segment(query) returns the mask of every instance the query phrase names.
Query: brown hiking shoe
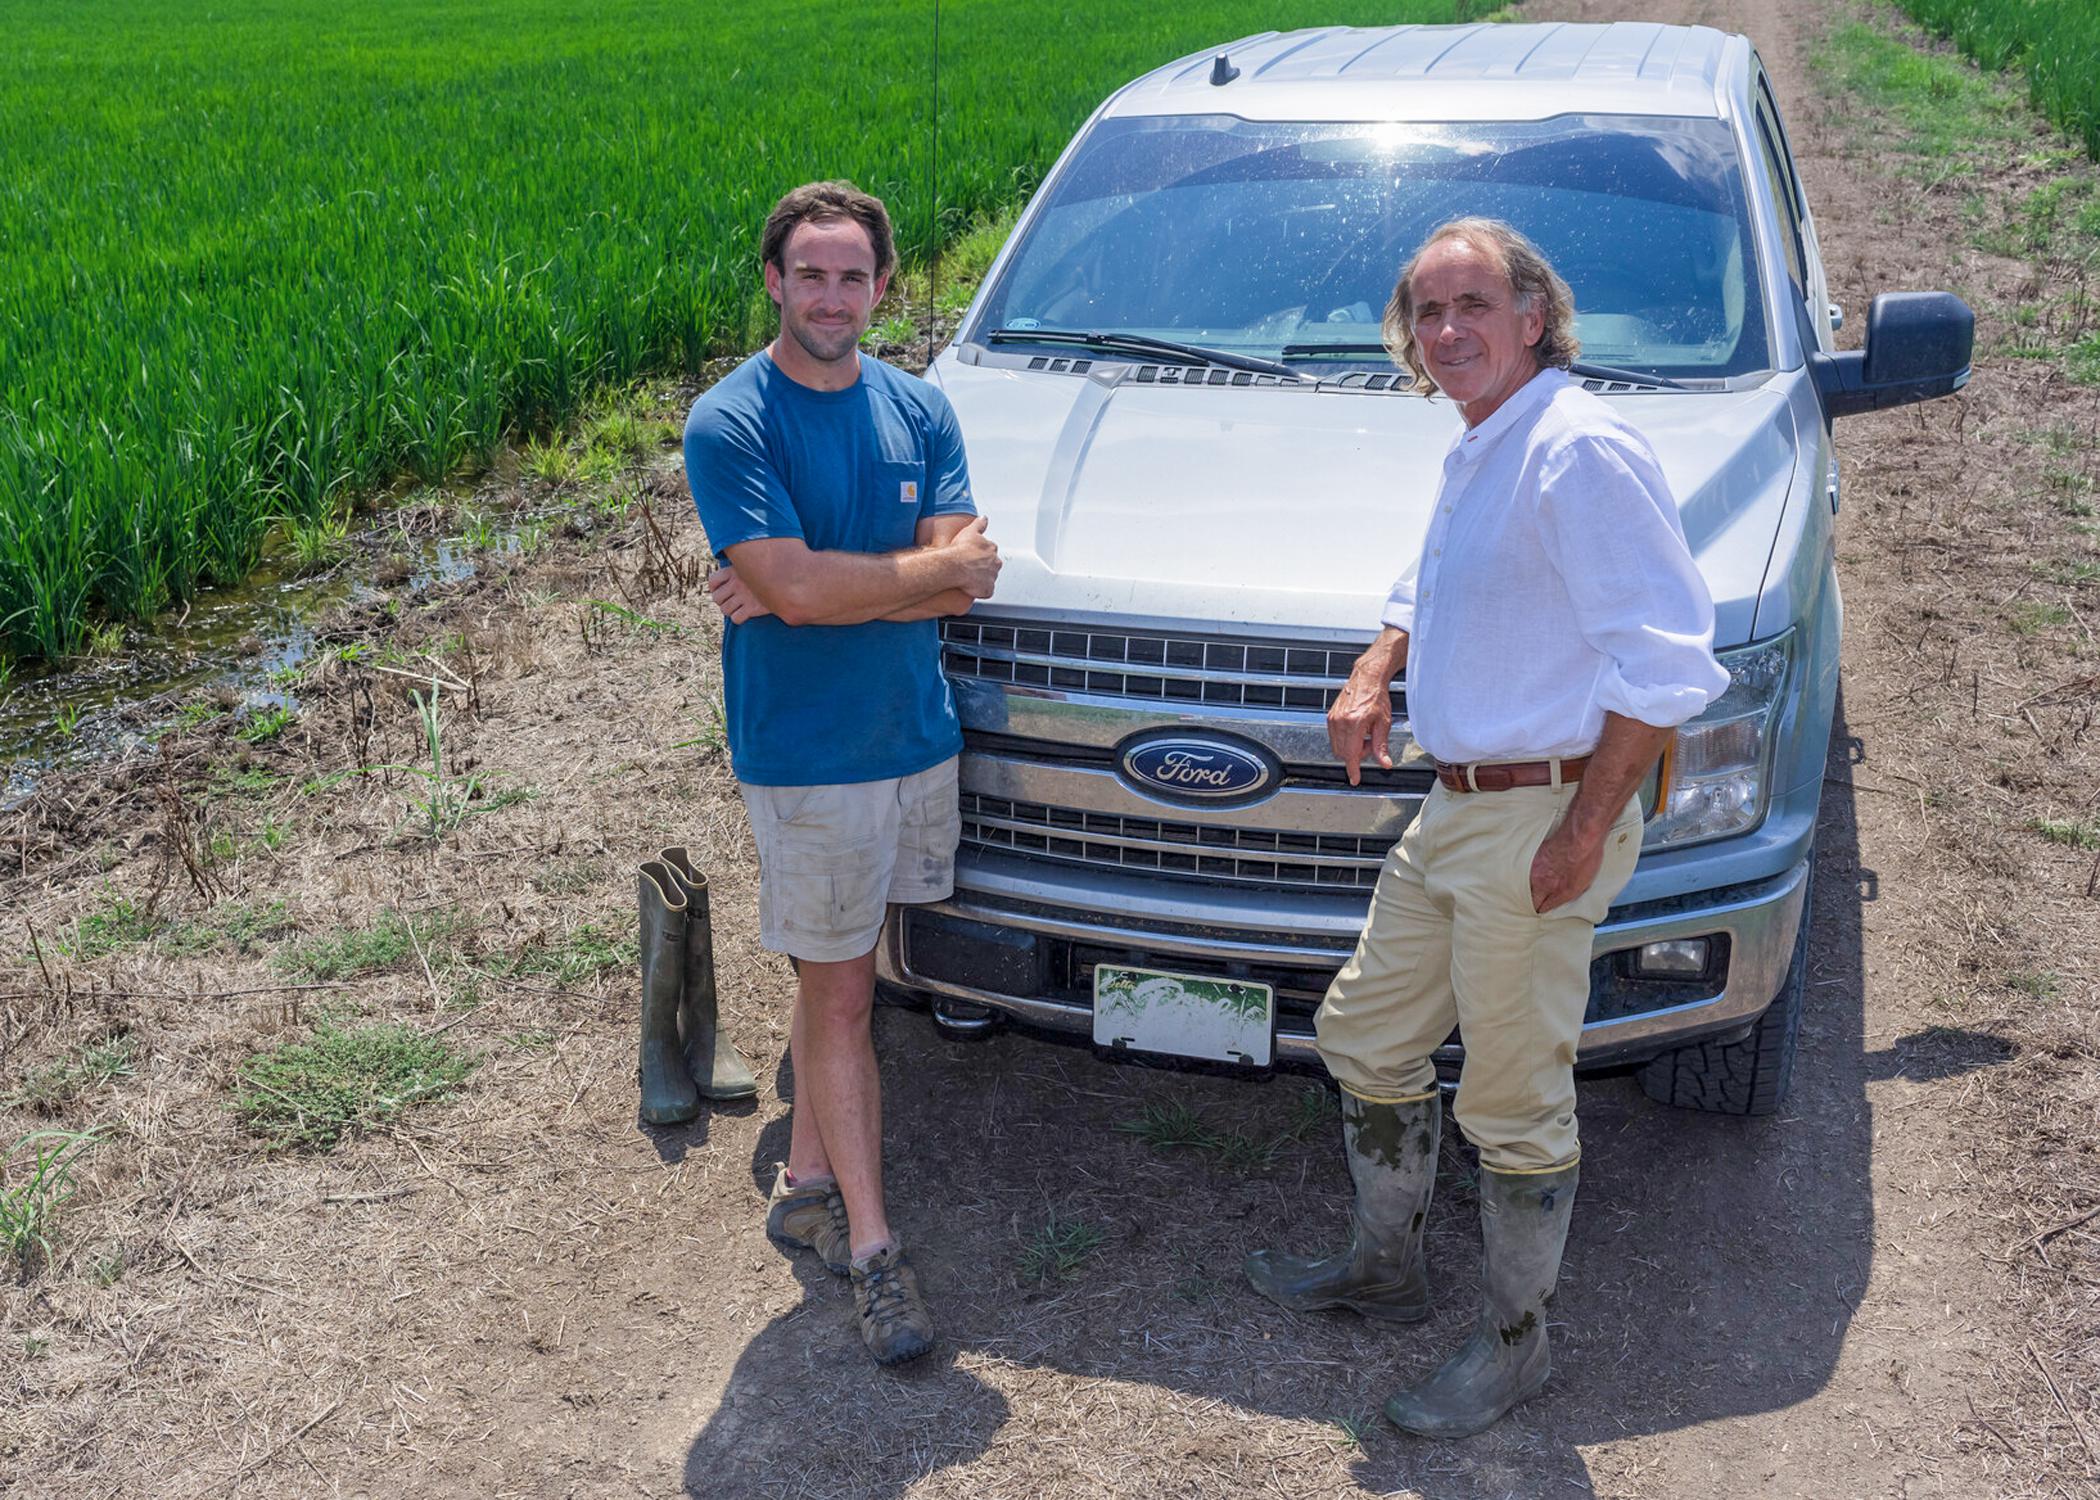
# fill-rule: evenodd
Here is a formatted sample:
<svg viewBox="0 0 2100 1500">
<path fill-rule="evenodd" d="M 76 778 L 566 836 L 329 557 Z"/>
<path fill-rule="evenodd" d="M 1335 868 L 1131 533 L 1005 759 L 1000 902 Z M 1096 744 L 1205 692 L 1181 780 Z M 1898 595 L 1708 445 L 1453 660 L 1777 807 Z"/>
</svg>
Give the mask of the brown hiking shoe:
<svg viewBox="0 0 2100 1500">
<path fill-rule="evenodd" d="M 899 1245 L 894 1243 L 852 1263 L 850 1271 L 862 1336 L 878 1364 L 890 1365 L 921 1356 L 933 1349 L 934 1321 L 923 1299 L 916 1276 Z"/>
<path fill-rule="evenodd" d="M 781 1165 L 770 1198 L 765 1230 L 771 1240 L 789 1250 L 815 1249 L 829 1270 L 840 1277 L 848 1274 L 851 1262 L 848 1220 L 842 1197 L 834 1181 L 814 1182 L 791 1187 L 787 1167 Z"/>
</svg>

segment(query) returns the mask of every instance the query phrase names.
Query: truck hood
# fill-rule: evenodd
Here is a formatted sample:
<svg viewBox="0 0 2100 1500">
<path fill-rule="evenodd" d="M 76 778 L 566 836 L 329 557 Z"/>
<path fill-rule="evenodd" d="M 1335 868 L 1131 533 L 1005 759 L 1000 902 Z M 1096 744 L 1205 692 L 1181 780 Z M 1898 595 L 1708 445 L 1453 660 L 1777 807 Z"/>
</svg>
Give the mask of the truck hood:
<svg viewBox="0 0 2100 1500">
<path fill-rule="evenodd" d="M 1084 376 L 965 364 L 950 349 L 933 366 L 964 432 L 976 501 L 1005 560 L 993 608 L 1002 612 L 1116 616 L 1359 636 L 1375 628 L 1389 585 L 1419 551 L 1448 447 L 1461 422 L 1451 404 L 1385 393 L 1264 387 L 1164 387 L 1131 383 L 1115 368 Z M 1715 600 L 1717 646 L 1747 641 L 1795 466 L 1793 421 L 1781 395 L 1765 391 L 1637 394 L 1606 398 L 1653 443 L 1678 501 L 1687 539 Z"/>
</svg>

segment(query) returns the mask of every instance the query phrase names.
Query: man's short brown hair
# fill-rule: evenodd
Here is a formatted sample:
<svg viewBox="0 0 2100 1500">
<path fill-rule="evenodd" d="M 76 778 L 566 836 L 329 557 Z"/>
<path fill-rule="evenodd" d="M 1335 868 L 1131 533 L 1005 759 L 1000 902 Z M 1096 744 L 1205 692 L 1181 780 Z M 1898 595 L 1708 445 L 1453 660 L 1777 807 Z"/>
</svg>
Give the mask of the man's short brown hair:
<svg viewBox="0 0 2100 1500">
<path fill-rule="evenodd" d="M 861 225 L 874 251 L 877 278 L 894 271 L 896 258 L 893 230 L 883 201 L 844 181 L 818 181 L 795 188 L 782 197 L 767 217 L 761 241 L 761 261 L 785 272 L 784 247 L 793 230 L 804 223 L 849 219 Z"/>
<path fill-rule="evenodd" d="M 1412 277 L 1426 252 L 1444 240 L 1458 239 L 1494 258 L 1512 289 L 1519 312 L 1541 311 L 1543 324 L 1540 337 L 1531 347 L 1540 368 L 1567 368 L 1580 356 L 1580 345 L 1573 328 L 1575 312 L 1570 289 L 1533 241 L 1505 221 L 1481 217 L 1460 217 L 1437 226 L 1400 271 L 1381 330 L 1388 353 L 1414 376 L 1413 391 L 1428 396 L 1437 392 L 1415 338 Z"/>
</svg>

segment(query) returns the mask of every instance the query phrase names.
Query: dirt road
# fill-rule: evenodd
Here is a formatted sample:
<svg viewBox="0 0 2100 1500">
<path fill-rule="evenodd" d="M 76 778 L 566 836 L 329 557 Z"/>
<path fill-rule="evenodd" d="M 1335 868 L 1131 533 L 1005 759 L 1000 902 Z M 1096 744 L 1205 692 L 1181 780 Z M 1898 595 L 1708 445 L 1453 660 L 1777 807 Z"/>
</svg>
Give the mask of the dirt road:
<svg viewBox="0 0 2100 1500">
<path fill-rule="evenodd" d="M 2094 1203 L 2094 927 L 2083 856 L 2029 826 L 2093 792 L 2091 633 L 2020 634 L 2006 623 L 2042 552 L 2085 542 L 2029 505 L 2048 457 L 2033 433 L 2092 433 L 2100 406 L 2046 363 L 1994 357 L 2037 268 L 1970 249 L 1969 192 L 2009 205 L 2017 179 L 1937 195 L 1895 175 L 1809 61 L 1836 6 L 1804 1 L 1531 3 L 1531 19 L 1643 15 L 1749 32 L 1787 105 L 1838 298 L 1860 322 L 1872 290 L 1949 286 L 1982 313 L 1977 381 L 1961 400 L 1847 424 L 1841 568 L 1848 610 L 1845 690 L 1818 846 L 1810 1003 L 1792 1101 L 1779 1118 L 1741 1123 L 1660 1109 L 1622 1079 L 1583 1087 L 1585 1159 L 1550 1392 L 1480 1439 L 1431 1447 L 1384 1427 L 1378 1405 L 1464 1335 L 1477 1241 L 1467 1159 L 1450 1141 L 1429 1245 L 1444 1310 L 1405 1337 L 1286 1317 L 1245 1292 L 1236 1266 L 1255 1245 L 1317 1245 L 1341 1219 L 1347 1185 L 1324 1100 L 1290 1075 L 1255 1084 L 1123 1067 L 1016 1037 L 952 1043 L 913 1012 L 878 1013 L 896 1212 L 943 1318 L 940 1352 L 901 1374 L 872 1374 L 853 1336 L 844 1288 L 764 1241 L 762 1192 L 786 1146 L 786 966 L 756 950 L 751 846 L 709 723 L 716 626 L 634 520 L 572 536 L 395 615 L 371 606 L 328 638 L 429 647 L 474 685 L 446 727 L 454 764 L 535 796 L 472 821 L 435 853 L 399 836 L 403 779 L 300 790 L 314 771 L 412 758 L 417 720 L 396 679 L 353 664 L 314 684 L 297 732 L 256 747 L 209 723 L 180 738 L 178 784 L 231 842 L 219 907 L 187 894 L 151 757 L 49 786 L 0 848 L 10 922 L 49 935 L 163 878 L 168 913 L 286 901 L 277 932 L 200 948 L 157 934 L 68 958 L 43 946 L 3 971 L 13 1071 L 119 1034 L 136 1046 L 134 1068 L 36 1111 L 16 1098 L 6 1125 L 104 1126 L 49 1269 L 5 1293 L 0 1329 L 18 1376 L 0 1396 L 0 1491 L 26 1494 L 851 1497 L 2013 1495 L 2092 1492 L 2094 1225 L 2047 1232 Z M 761 1103 L 657 1134 L 636 1125 L 630 984 L 617 959 L 521 965 L 629 931 L 635 863 L 680 838 L 712 872 L 724 1006 L 764 1079 Z M 483 1059 L 464 1093 L 321 1157 L 265 1154 L 226 1109 L 240 1060 L 323 1014 L 412 1019 Z M 392 912 L 430 922 L 431 945 L 321 990 L 278 990 L 284 953 Z M 1165 1148 L 1129 1125 L 1173 1106 L 1201 1117 L 1214 1144 Z M 671 469 L 654 506 L 688 564 L 697 539 Z"/>
</svg>

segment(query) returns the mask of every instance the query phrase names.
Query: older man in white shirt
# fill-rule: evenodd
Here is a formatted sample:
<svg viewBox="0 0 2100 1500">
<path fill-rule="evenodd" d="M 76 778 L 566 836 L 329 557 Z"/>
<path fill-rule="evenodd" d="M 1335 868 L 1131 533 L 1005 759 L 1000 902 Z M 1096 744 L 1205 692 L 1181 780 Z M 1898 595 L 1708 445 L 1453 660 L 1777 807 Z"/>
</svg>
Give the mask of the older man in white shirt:
<svg viewBox="0 0 2100 1500">
<path fill-rule="evenodd" d="M 1388 1323 L 1417 1322 L 1430 1310 L 1421 1241 L 1437 1160 L 1441 1112 L 1431 1054 L 1456 1025 L 1467 1050 L 1453 1115 L 1479 1152 L 1484 1259 L 1480 1316 L 1470 1340 L 1427 1379 L 1387 1403 L 1388 1418 L 1418 1435 L 1454 1438 L 1482 1430 L 1543 1386 L 1551 1369 L 1545 1327 L 1579 1175 L 1573 1064 L 1588 996 L 1592 931 L 1632 872 L 1642 841 L 1641 787 L 1676 726 L 1698 713 L 1729 681 L 1712 654 L 1713 609 L 1660 467 L 1644 438 L 1565 373 L 1577 354 L 1570 292 L 1533 244 L 1500 221 L 1464 218 L 1439 227 L 1402 272 L 1386 317 L 1387 341 L 1424 393 L 1448 396 L 1463 414 L 1420 557 L 1391 590 L 1378 640 L 1362 655 L 1328 716 L 1332 742 L 1354 784 L 1367 756 L 1390 768 L 1390 683 L 1404 669 L 1413 736 L 1438 765 L 1438 783 L 1383 869 L 1357 950 L 1331 986 L 1316 1020 L 1320 1052 L 1342 1089 L 1345 1149 L 1356 1191 L 1349 1247 L 1320 1258 L 1257 1251 L 1246 1267 L 1256 1289 L 1293 1310 L 1343 1306 Z"/>
</svg>

